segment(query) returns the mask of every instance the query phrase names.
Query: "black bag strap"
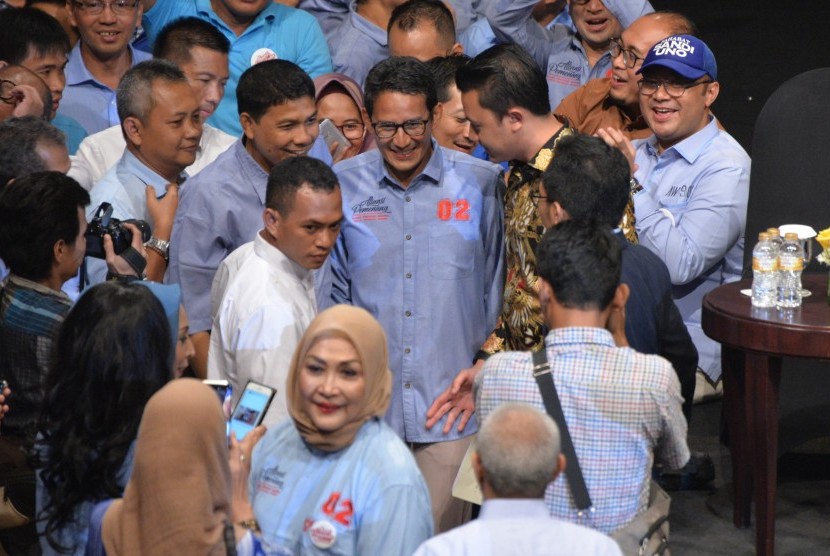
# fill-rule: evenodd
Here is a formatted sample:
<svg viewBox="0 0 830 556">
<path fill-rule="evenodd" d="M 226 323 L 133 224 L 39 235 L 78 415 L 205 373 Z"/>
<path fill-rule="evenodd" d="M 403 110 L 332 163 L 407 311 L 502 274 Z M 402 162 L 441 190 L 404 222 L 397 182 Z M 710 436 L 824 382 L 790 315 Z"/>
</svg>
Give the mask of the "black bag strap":
<svg viewBox="0 0 830 556">
<path fill-rule="evenodd" d="M 544 346 L 541 350 L 533 352 L 533 374 L 539 389 L 547 412 L 560 428 L 561 449 L 567 460 L 565 472 L 575 503 L 580 515 L 585 510 L 591 508 L 592 504 L 575 451 L 555 386 Z"/>
</svg>

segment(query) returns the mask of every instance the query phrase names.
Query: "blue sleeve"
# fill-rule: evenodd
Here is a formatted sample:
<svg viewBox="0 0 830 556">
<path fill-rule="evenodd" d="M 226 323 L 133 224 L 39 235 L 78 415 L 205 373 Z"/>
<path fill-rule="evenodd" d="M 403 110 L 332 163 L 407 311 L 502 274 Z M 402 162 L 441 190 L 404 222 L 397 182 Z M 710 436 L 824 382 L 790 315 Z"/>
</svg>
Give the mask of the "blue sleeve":
<svg viewBox="0 0 830 556">
<path fill-rule="evenodd" d="M 569 27 L 562 25 L 555 25 L 550 30 L 542 28 L 531 16 L 532 9 L 536 4 L 537 0 L 498 0 L 491 5 L 487 15 L 492 29 L 497 39 L 507 42 L 514 42 L 526 49 L 542 70 L 547 71 L 548 58 L 553 54 L 568 49 L 573 32 Z"/>
<path fill-rule="evenodd" d="M 348 258 L 344 232 L 341 226 L 341 231 L 334 248 L 329 257 L 330 262 L 331 292 L 331 299 L 334 304 L 351 304 L 352 300 L 351 295 L 351 283 L 348 268 Z"/>
<path fill-rule="evenodd" d="M 627 28 L 637 19 L 642 16 L 653 12 L 654 10 L 648 0 L 604 0 L 605 5 L 619 21 L 623 29 Z"/>
<path fill-rule="evenodd" d="M 106 556 L 106 551 L 103 543 L 102 532 L 103 519 L 107 511 L 114 500 L 110 499 L 99 503 L 95 505 L 90 515 L 88 539 L 85 552 L 85 556 Z"/>
<path fill-rule="evenodd" d="M 722 259 L 743 233 L 747 202 L 749 174 L 746 167 L 734 166 L 709 166 L 694 184 L 694 191 L 681 214 L 673 215 L 645 190 L 634 195 L 635 212 L 638 218 L 637 227 L 640 243 L 656 253 L 666 263 L 673 285 L 682 285 L 696 279 Z"/>
<path fill-rule="evenodd" d="M 369 511 L 362 516 L 358 532 L 356 554 L 376 554 L 409 556 L 425 541 L 433 535 L 433 526 L 431 506 L 425 485 L 418 473 L 419 485 L 398 485 L 387 488 L 368 504 Z"/>
<path fill-rule="evenodd" d="M 485 274 L 491 281 L 490 289 L 486 292 L 485 309 L 489 329 L 495 327 L 502 308 L 502 297 L 505 280 L 505 251 L 502 189 L 503 177 L 499 172 L 494 178 L 493 195 L 485 197 L 483 219 L 485 223 L 485 234 L 483 238 L 485 249 Z"/>
<path fill-rule="evenodd" d="M 314 79 L 323 74 L 332 72 L 332 63 L 327 41 L 316 19 L 304 13 L 300 12 L 303 16 L 302 23 L 303 28 L 297 31 L 298 36 L 304 37 L 302 44 L 298 44 L 297 59 L 293 61 Z"/>
</svg>

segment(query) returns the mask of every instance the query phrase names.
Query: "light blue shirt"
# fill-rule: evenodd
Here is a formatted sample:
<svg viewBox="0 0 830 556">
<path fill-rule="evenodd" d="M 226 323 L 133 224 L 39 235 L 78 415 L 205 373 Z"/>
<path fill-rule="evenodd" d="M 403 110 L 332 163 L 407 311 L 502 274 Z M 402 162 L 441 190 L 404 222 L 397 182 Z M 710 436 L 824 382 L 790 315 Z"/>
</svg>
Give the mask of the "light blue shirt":
<svg viewBox="0 0 830 556">
<path fill-rule="evenodd" d="M 488 12 L 488 20 L 497 39 L 508 42 L 515 42 L 527 50 L 537 63 L 546 73 L 551 109 L 557 107 L 563 98 L 592 79 L 606 76 L 612 66 L 609 52 L 604 53 L 592 68 L 589 64 L 587 55 L 573 27 L 567 24 L 557 24 L 549 28 L 540 27 L 531 17 L 532 8 L 537 4 L 537 0 L 496 0 Z M 604 4 L 617 18 L 624 29 L 640 16 L 654 11 L 648 0 L 605 0 Z"/>
<path fill-rule="evenodd" d="M 74 119 L 62 114 L 58 114 L 49 122 L 64 133 L 67 149 L 69 155 L 74 155 L 83 140 L 88 134 L 84 128 Z"/>
<path fill-rule="evenodd" d="M 699 353 L 699 366 L 715 381 L 721 376 L 720 345 L 706 336 L 701 327 L 701 304 L 704 295 L 722 284 L 740 279 L 742 271 L 750 166 L 750 158 L 741 146 L 727 133 L 717 127 L 714 117 L 703 129 L 658 155 L 655 136 L 634 142 L 636 150 L 635 162 L 639 167 L 635 175 L 644 189 L 633 197 L 639 243 L 655 253 L 667 264 L 673 286 L 673 295 Z"/>
<path fill-rule="evenodd" d="M 135 219 L 147 221 L 152 230 L 154 226 L 146 207 L 146 186 L 154 187 L 157 198 L 164 197 L 169 180 L 161 176 L 143 163 L 126 148 L 119 162 L 106 173 L 93 187 L 90 192 L 91 202 L 87 207 L 87 220 L 91 221 L 102 202 L 110 203 L 113 209 L 112 216 L 118 220 Z M 89 284 L 95 284 L 105 280 L 107 269 L 106 264 L 103 259 L 87 257 L 86 261 Z M 184 171 L 179 179 L 183 181 L 186 176 Z"/>
<path fill-rule="evenodd" d="M 120 123 L 116 105 L 116 94 L 115 90 L 95 79 L 86 67 L 81 54 L 79 41 L 70 53 L 65 70 L 66 84 L 58 110 L 58 114 L 74 119 L 90 135 Z M 151 58 L 151 55 L 128 46 L 132 61 L 132 66 Z"/>
<path fill-rule="evenodd" d="M 334 28 L 328 37 L 328 43 L 332 56 L 332 62 L 335 72 L 342 73 L 352 78 L 363 87 L 367 74 L 373 66 L 389 57 L 387 37 L 387 32 L 357 13 L 357 4 L 353 1 L 345 18 Z"/>
<path fill-rule="evenodd" d="M 91 500 L 80 503 L 75 510 L 75 520 L 58 531 L 55 535 L 60 543 L 68 548 L 73 547 L 72 552 L 60 552 L 51 547 L 45 536 L 46 521 L 42 520 L 36 521 L 37 530 L 39 535 L 39 542 L 43 556 L 60 556 L 68 554 L 75 556 L 83 556 L 86 552 L 89 535 L 89 527 L 92 511 L 97 502 Z M 122 490 L 126 487 L 133 469 L 135 446 L 133 441 L 118 473 L 117 483 Z M 36 475 L 36 508 L 39 515 L 50 503 L 50 499 L 42 480 L 43 469 L 39 469 Z"/>
<path fill-rule="evenodd" d="M 432 538 L 419 547 L 413 556 L 570 556 L 574 555 L 591 556 L 622 556 L 618 544 L 607 536 L 588 528 L 556 519 L 550 516 L 543 499 L 490 499 L 483 502 L 479 517 L 473 521 Z"/>
<path fill-rule="evenodd" d="M 220 263 L 235 249 L 253 240 L 263 225 L 262 216 L 265 206 L 265 196 L 268 174 L 247 152 L 243 143 L 239 139 L 213 162 L 192 178 L 180 190 L 180 196 L 172 233 L 166 282 L 181 284 L 183 303 L 189 317 L 191 332 L 210 331 L 212 324 L 210 295 L 213 278 Z M 331 165 L 331 157 L 321 136 L 318 137 L 308 154 Z"/>
<path fill-rule="evenodd" d="M 332 71 L 331 60 L 324 36 L 315 18 L 301 10 L 294 9 L 275 2 L 269 2 L 239 37 L 212 10 L 210 0 L 158 0 L 154 6 L 144 14 L 142 22 L 149 41 L 152 45 L 165 25 L 181 17 L 194 16 L 211 23 L 227 37 L 231 44 L 229 63 L 230 77 L 225 88 L 225 94 L 216 110 L 207 121 L 212 125 L 238 138 L 242 133 L 237 107 L 236 88 L 242 73 L 258 61 L 276 58 L 294 62 L 313 78 Z"/>
<path fill-rule="evenodd" d="M 491 47 L 503 43 L 496 36 L 491 27 L 489 21 L 485 18 L 478 19 L 458 35 L 458 42 L 463 46 L 465 54 L 471 57 L 474 57 Z M 573 23 L 570 17 L 568 10 L 564 9 L 545 27 L 551 31 L 558 25 L 563 25 L 574 29 Z"/>
<path fill-rule="evenodd" d="M 424 481 L 411 453 L 390 428 L 378 419 L 370 419 L 360 429 L 351 445 L 337 452 L 322 452 L 306 444 L 290 420 L 268 431 L 254 449 L 249 480 L 249 495 L 264 541 L 270 545 L 270 555 L 315 554 L 409 556 L 417 546 L 432 535 L 433 527 L 429 495 Z M 333 541 L 328 551 L 320 544 L 327 532 Z"/>
<path fill-rule="evenodd" d="M 459 439 L 476 431 L 471 423 L 461 434 L 454 427 L 448 435 L 443 433 L 443 421 L 428 431 L 425 427 L 426 412 L 436 397 L 449 386 L 459 370 L 470 367 L 474 356 L 495 325 L 501 308 L 504 279 L 504 241 L 500 167 L 439 146 L 432 140 L 434 151 L 424 170 L 404 189 L 391 177 L 378 150 L 370 151 L 334 166 L 342 189 L 344 219 L 336 246 L 331 257 L 333 301 L 363 307 L 377 318 L 388 336 L 390 369 L 394 372 L 392 400 L 385 419 L 405 441 L 424 443 Z"/>
</svg>

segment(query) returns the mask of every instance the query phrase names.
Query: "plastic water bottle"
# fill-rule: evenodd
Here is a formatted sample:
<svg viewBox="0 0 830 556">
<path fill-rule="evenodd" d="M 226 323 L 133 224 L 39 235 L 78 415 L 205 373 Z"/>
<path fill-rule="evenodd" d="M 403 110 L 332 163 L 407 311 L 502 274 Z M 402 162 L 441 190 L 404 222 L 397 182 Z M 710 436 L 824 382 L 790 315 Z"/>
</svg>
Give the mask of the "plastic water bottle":
<svg viewBox="0 0 830 556">
<path fill-rule="evenodd" d="M 768 232 L 760 232 L 759 240 L 753 250 L 752 266 L 753 270 L 752 295 L 751 300 L 754 307 L 774 307 L 776 303 L 776 291 L 778 276 L 778 255 L 775 246 L 771 243 Z"/>
<path fill-rule="evenodd" d="M 769 236 L 770 241 L 773 245 L 775 247 L 776 255 L 779 253 L 784 241 L 781 237 L 779 229 L 774 227 L 766 229 Z"/>
<path fill-rule="evenodd" d="M 803 250 L 796 233 L 787 233 L 779 253 L 778 264 L 777 307 L 800 307 L 802 302 L 801 293 L 801 277 L 803 266 Z"/>
</svg>

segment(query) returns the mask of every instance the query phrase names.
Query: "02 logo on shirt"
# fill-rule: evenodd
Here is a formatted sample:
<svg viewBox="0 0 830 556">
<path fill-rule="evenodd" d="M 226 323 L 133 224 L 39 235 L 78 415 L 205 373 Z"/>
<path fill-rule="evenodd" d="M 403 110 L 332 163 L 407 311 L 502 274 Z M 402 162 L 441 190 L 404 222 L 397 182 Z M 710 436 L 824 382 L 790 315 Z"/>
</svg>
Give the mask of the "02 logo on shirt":
<svg viewBox="0 0 830 556">
<path fill-rule="evenodd" d="M 442 199 L 438 202 L 437 209 L 437 215 L 439 219 L 444 221 L 452 219 L 463 221 L 469 221 L 470 217 L 469 212 L 470 208 L 469 201 L 465 199 L 459 199 L 454 202 L 449 199 Z"/>
<path fill-rule="evenodd" d="M 353 506 L 351 500 L 348 499 L 340 500 L 341 496 L 340 492 L 333 492 L 322 506 L 322 510 L 326 515 L 330 516 L 336 521 L 346 526 L 351 525 L 351 518 L 353 514 Z"/>
</svg>

